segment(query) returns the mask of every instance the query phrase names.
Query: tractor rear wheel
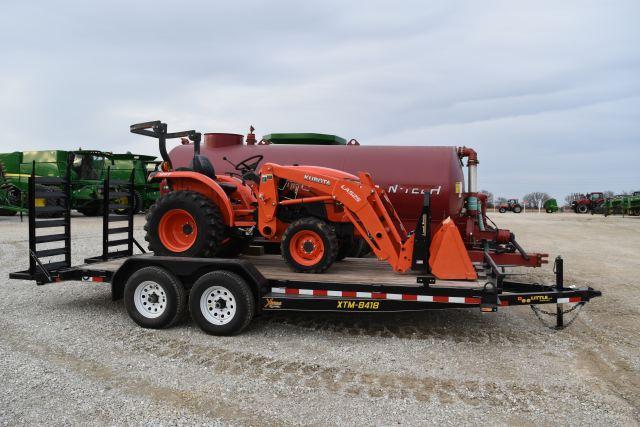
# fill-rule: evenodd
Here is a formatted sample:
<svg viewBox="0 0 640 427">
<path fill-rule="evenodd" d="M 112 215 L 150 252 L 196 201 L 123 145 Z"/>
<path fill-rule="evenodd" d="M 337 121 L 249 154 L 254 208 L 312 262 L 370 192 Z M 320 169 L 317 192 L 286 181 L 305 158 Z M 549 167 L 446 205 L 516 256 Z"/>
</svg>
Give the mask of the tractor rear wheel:
<svg viewBox="0 0 640 427">
<path fill-rule="evenodd" d="M 212 257 L 216 255 L 225 236 L 225 225 L 218 206 L 201 194 L 193 191 L 173 191 L 163 196 L 149 210 L 144 228 L 146 232 L 145 240 L 149 243 L 149 249 L 157 255 L 189 257 Z"/>
<path fill-rule="evenodd" d="M 521 213 L 522 211 L 522 207 L 520 206 L 516 206 L 513 208 L 513 212 L 516 213 Z"/>
<path fill-rule="evenodd" d="M 339 247 L 339 242 L 332 226 L 317 218 L 309 217 L 300 219 L 290 224 L 284 232 L 281 244 L 281 253 L 286 263 L 295 271 L 305 273 L 321 273 L 330 267 L 337 258 Z"/>
</svg>

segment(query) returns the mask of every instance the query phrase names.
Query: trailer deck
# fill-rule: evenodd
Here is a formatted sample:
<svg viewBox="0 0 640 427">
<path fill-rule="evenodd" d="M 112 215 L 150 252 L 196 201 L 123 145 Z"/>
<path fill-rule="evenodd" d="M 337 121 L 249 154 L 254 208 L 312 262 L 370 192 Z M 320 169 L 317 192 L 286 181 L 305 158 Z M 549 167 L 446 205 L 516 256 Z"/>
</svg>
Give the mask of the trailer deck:
<svg viewBox="0 0 640 427">
<path fill-rule="evenodd" d="M 485 262 L 474 263 L 479 278 L 469 281 L 436 280 L 427 266 L 402 274 L 396 273 L 389 265 L 374 258 L 348 258 L 333 265 L 331 269 L 321 274 L 293 273 L 279 255 L 242 255 L 234 259 L 162 256 L 146 253 L 133 236 L 132 196 L 128 205 L 113 203 L 117 199 L 134 193 L 133 182 L 105 180 L 104 191 L 103 238 L 102 253 L 76 266 L 71 264 L 70 206 L 55 207 L 64 214 L 63 219 L 48 219 L 49 207 L 35 207 L 36 183 L 58 185 L 62 194 L 69 195 L 68 179 L 54 179 L 31 176 L 29 180 L 29 269 L 9 274 L 11 278 L 34 281 L 39 285 L 76 280 L 111 283 L 112 299 L 124 298 L 128 313 L 135 322 L 144 327 L 155 328 L 168 327 L 186 313 L 187 302 L 192 319 L 207 333 L 226 335 L 237 333 L 244 328 L 255 314 L 272 311 L 314 311 L 393 312 L 456 308 L 478 308 L 483 312 L 494 312 L 503 306 L 528 305 L 556 304 L 556 328 L 563 329 L 567 304 L 582 308 L 591 298 L 601 296 L 600 292 L 589 287 L 579 288 L 564 284 L 562 257 L 557 257 L 554 264 L 555 284 L 517 283 L 485 253 Z M 39 243 L 63 242 L 64 247 L 53 249 L 40 249 Z M 39 231 L 62 227 L 63 233 L 41 235 Z M 64 256 L 64 260 L 42 261 L 55 256 Z M 133 255 L 135 245 L 143 254 Z M 128 210 L 126 214 L 117 213 L 123 209 Z"/>
<path fill-rule="evenodd" d="M 374 258 L 349 258 L 334 264 L 331 269 L 321 274 L 309 274 L 293 272 L 279 255 L 242 255 L 237 258 L 249 262 L 270 282 L 296 282 L 346 284 L 360 285 L 383 284 L 389 286 L 414 287 L 419 288 L 423 286 L 417 279 L 424 276 L 414 272 L 409 272 L 405 274 L 398 274 L 387 264 L 380 262 Z M 464 281 L 436 280 L 430 287 L 437 288 L 447 288 L 482 289 L 486 281 L 486 274 L 483 269 L 479 269 L 479 279 L 474 281 Z M 108 272 L 115 273 L 128 258 L 119 258 L 110 260 L 86 263 L 75 268 L 89 272 Z M 143 256 L 154 256 L 150 252 Z"/>
</svg>

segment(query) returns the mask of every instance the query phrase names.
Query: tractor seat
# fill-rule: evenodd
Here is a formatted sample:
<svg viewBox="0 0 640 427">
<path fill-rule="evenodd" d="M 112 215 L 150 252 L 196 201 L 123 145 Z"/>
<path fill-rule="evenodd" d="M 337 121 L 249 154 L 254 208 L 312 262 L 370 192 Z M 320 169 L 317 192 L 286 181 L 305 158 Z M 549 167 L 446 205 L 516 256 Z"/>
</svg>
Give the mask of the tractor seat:
<svg viewBox="0 0 640 427">
<path fill-rule="evenodd" d="M 192 161 L 191 160 L 190 167 L 186 170 L 191 170 L 202 174 L 212 179 L 217 182 L 226 194 L 230 194 L 234 193 L 237 189 L 236 185 L 232 183 L 222 182 L 217 181 L 214 167 L 207 157 L 200 155 L 196 155 Z"/>
<path fill-rule="evenodd" d="M 189 166 L 191 170 L 202 174 L 214 180 L 216 179 L 215 169 L 211 163 L 208 158 L 202 155 L 195 155 Z"/>
</svg>

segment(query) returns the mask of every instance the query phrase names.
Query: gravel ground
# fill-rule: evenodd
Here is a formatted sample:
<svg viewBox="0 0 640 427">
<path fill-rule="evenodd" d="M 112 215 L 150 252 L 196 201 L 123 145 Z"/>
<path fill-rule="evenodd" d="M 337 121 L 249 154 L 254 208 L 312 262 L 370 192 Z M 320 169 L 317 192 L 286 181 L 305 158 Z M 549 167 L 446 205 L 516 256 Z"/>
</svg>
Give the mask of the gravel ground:
<svg viewBox="0 0 640 427">
<path fill-rule="evenodd" d="M 605 294 L 589 304 L 571 328 L 556 333 L 541 326 L 527 307 L 506 308 L 495 314 L 482 314 L 477 310 L 436 311 L 417 314 L 383 315 L 282 313 L 255 320 L 243 334 L 232 338 L 207 336 L 189 322 L 163 331 L 142 330 L 129 319 L 121 301 L 112 302 L 108 285 L 72 282 L 38 287 L 28 282 L 7 280 L 8 272 L 27 267 L 27 226 L 16 218 L 0 217 L 0 351 L 0 424 L 249 424 L 253 425 L 322 424 L 496 424 L 535 425 L 542 424 L 637 425 L 640 420 L 640 278 L 640 219 L 569 214 L 515 214 L 492 215 L 498 224 L 514 231 L 525 248 L 565 256 L 567 283 L 594 286 Z M 80 217 L 73 219 L 75 263 L 100 251 L 100 220 Z M 551 267 L 546 267 L 527 278 L 552 280 Z M 141 237 L 142 217 L 136 219 L 137 234 Z"/>
</svg>

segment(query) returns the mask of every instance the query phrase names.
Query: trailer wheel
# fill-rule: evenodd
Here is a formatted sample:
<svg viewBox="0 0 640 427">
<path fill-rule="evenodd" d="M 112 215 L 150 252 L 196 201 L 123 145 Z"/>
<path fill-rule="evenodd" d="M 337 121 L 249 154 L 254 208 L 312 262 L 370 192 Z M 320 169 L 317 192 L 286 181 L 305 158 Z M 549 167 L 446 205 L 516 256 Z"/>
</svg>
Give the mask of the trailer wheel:
<svg viewBox="0 0 640 427">
<path fill-rule="evenodd" d="M 255 310 L 255 298 L 247 282 L 237 274 L 227 271 L 220 270 L 205 274 L 197 280 L 190 291 L 189 304 L 192 319 L 203 331 L 213 335 L 233 335 L 242 331 L 252 320 Z"/>
<path fill-rule="evenodd" d="M 222 216 L 217 205 L 201 194 L 193 191 L 174 191 L 163 196 L 149 210 L 144 228 L 146 232 L 145 238 L 149 244 L 149 249 L 157 255 L 191 257 L 213 257 L 219 249 L 225 233 L 225 228 Z"/>
<path fill-rule="evenodd" d="M 145 328 L 159 329 L 169 327 L 185 315 L 187 299 L 185 289 L 178 279 L 168 271 L 160 267 L 150 266 L 140 269 L 130 276 L 125 285 L 124 292 L 124 303 L 130 317 L 139 325 Z"/>
<path fill-rule="evenodd" d="M 337 258 L 339 247 L 339 243 L 333 227 L 321 220 L 313 217 L 309 217 L 300 219 L 290 224 L 283 234 L 281 245 L 281 252 L 285 261 L 294 271 L 306 273 L 321 273 L 330 267 Z"/>
</svg>

